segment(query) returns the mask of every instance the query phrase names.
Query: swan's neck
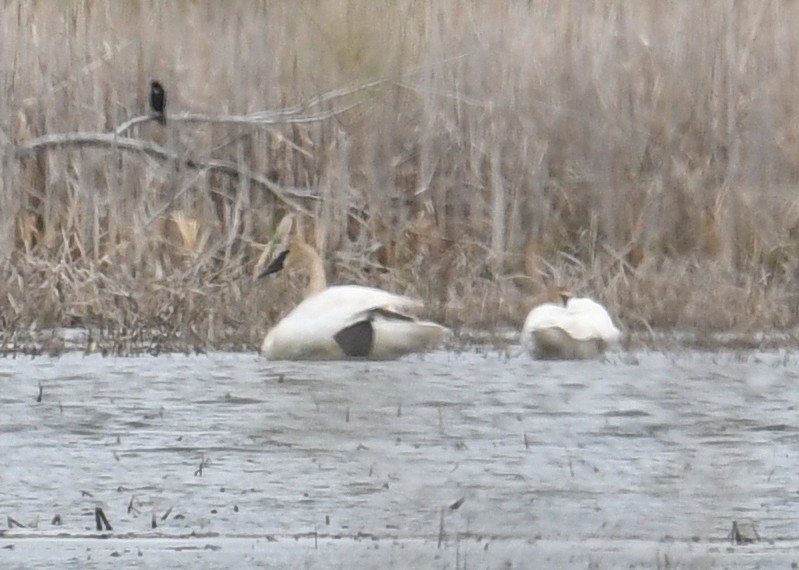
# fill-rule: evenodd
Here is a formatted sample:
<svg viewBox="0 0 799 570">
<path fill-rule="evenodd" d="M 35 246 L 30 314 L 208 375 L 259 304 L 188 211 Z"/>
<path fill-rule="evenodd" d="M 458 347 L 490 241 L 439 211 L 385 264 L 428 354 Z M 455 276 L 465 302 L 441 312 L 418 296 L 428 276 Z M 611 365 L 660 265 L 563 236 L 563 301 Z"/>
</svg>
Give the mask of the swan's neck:
<svg viewBox="0 0 799 570">
<path fill-rule="evenodd" d="M 549 288 L 533 297 L 530 302 L 531 308 L 546 303 L 553 303 L 558 305 L 565 306 L 566 302 L 563 297 L 555 289 Z"/>
<path fill-rule="evenodd" d="M 319 255 L 313 250 L 307 251 L 307 266 L 309 273 L 309 282 L 307 287 L 305 296 L 306 298 L 321 292 L 327 288 L 324 266 L 323 262 Z"/>
</svg>

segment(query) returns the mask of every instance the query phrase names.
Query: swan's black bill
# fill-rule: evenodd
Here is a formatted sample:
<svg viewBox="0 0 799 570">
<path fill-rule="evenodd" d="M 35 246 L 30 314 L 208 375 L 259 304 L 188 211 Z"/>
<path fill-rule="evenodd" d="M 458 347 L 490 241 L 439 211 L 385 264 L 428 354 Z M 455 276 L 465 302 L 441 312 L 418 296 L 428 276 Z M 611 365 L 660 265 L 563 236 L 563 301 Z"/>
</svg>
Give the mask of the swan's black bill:
<svg viewBox="0 0 799 570">
<path fill-rule="evenodd" d="M 163 125 L 166 123 L 166 117 L 165 113 L 166 103 L 166 93 L 160 82 L 156 81 L 151 81 L 150 102 L 151 111 L 156 115 L 156 120 Z"/>
<path fill-rule="evenodd" d="M 271 274 L 276 273 L 280 271 L 284 268 L 285 260 L 289 252 L 288 250 L 284 250 L 273 260 L 269 264 L 259 275 L 258 278 L 261 278 Z"/>
</svg>

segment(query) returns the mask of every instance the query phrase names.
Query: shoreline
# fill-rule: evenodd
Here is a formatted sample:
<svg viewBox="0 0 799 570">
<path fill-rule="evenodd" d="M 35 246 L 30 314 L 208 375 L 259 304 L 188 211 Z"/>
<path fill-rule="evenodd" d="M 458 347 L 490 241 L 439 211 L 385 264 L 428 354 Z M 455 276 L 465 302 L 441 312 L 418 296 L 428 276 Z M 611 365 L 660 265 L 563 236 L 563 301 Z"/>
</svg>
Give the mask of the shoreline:
<svg viewBox="0 0 799 570">
<path fill-rule="evenodd" d="M 163 354 L 199 355 L 214 352 L 237 353 L 258 353 L 260 344 L 229 340 L 212 344 L 202 344 L 176 338 L 162 338 L 156 331 L 142 329 L 133 333 L 119 334 L 109 333 L 98 327 L 65 327 L 13 334 L 0 330 L 0 357 L 29 356 L 57 356 L 68 353 L 100 354 L 104 356 L 157 356 Z M 730 332 L 666 331 L 636 332 L 625 335 L 622 345 L 608 352 L 608 356 L 630 354 L 642 351 L 671 352 L 685 350 L 704 352 L 747 351 L 770 351 L 795 349 L 799 343 L 798 333 L 795 329 L 785 330 L 761 331 L 749 334 Z M 509 328 L 497 330 L 464 330 L 437 350 L 464 351 L 488 351 L 508 352 L 525 351 L 518 343 L 519 332 Z"/>
</svg>

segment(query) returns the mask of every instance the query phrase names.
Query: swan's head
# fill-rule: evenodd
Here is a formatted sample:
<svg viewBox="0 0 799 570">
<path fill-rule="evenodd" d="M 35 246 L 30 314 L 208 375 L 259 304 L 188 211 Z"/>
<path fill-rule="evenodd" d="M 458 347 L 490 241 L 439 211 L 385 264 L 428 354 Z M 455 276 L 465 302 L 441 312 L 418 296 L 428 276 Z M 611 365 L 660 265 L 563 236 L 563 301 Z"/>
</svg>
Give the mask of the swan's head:
<svg viewBox="0 0 799 570">
<path fill-rule="evenodd" d="M 258 275 L 258 278 L 261 278 L 271 274 L 279 272 L 285 268 L 286 257 L 287 258 L 289 254 L 289 249 L 283 251 L 269 263 L 265 269 Z"/>
<path fill-rule="evenodd" d="M 563 286 L 557 286 L 554 291 L 555 300 L 561 303 L 565 306 L 569 300 L 573 296 L 570 290 Z"/>
<path fill-rule="evenodd" d="M 289 244 L 287 248 L 279 253 L 258 276 L 260 278 L 272 274 L 277 273 L 283 270 L 302 269 L 310 269 L 315 263 L 318 256 L 313 248 L 304 242 L 298 241 L 294 241 Z"/>
<path fill-rule="evenodd" d="M 567 287 L 558 285 L 549 285 L 541 292 L 532 298 L 528 303 L 530 308 L 534 308 L 544 304 L 553 304 L 562 307 L 566 307 L 567 303 L 573 296 L 571 291 Z"/>
</svg>

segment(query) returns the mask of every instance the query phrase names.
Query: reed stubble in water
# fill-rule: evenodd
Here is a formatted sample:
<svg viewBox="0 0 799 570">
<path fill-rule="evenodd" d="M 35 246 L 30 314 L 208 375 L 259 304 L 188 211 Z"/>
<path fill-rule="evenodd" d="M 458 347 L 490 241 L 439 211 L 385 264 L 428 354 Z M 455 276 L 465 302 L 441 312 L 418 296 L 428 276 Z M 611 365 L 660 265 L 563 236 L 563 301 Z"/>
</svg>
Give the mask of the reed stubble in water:
<svg viewBox="0 0 799 570">
<path fill-rule="evenodd" d="M 145 9 L 122 3 L 97 11 L 88 0 L 72 3 L 68 43 L 61 41 L 62 15 L 33 4 L 0 7 L 0 48 L 9 70 L 0 85 L 9 96 L 0 103 L 9 136 L 0 144 L 5 157 L 38 136 L 75 132 L 108 132 L 148 107 L 148 85 L 154 74 L 180 86 L 180 100 L 170 97 L 170 113 L 201 113 L 206 119 L 177 123 L 167 142 L 159 125 L 143 124 L 129 136 L 159 145 L 148 155 L 104 148 L 48 147 L 12 161 L 0 180 L 0 311 L 4 320 L 3 349 L 33 350 L 25 330 L 62 326 L 98 327 L 97 348 L 128 354 L 136 334 L 159 350 L 257 346 L 268 324 L 292 304 L 291 294 L 248 279 L 283 214 L 304 209 L 303 228 L 327 254 L 333 278 L 383 286 L 422 297 L 436 319 L 458 327 L 520 326 L 527 298 L 548 281 L 563 281 L 604 301 L 629 329 L 690 326 L 703 331 L 789 328 L 799 323 L 799 298 L 791 292 L 799 264 L 799 204 L 793 184 L 799 174 L 794 107 L 798 10 L 792 3 L 605 3 L 580 6 L 528 3 L 394 2 L 390 6 L 358 1 L 322 3 L 312 19 L 300 5 L 237 1 L 195 10 L 155 2 Z M 231 163 L 295 197 L 290 205 L 243 176 L 183 167 L 173 156 Z M 270 111 L 295 105 L 313 110 L 311 119 L 291 124 Z M 181 50 L 199 55 L 177 62 L 164 55 Z M 242 62 L 242 49 L 271 55 Z M 209 68 L 226 71 L 209 82 Z"/>
<path fill-rule="evenodd" d="M 108 520 L 105 514 L 103 509 L 100 507 L 96 507 L 94 512 L 95 516 L 96 530 L 100 531 L 105 530 L 109 531 L 113 529 Z"/>
</svg>

